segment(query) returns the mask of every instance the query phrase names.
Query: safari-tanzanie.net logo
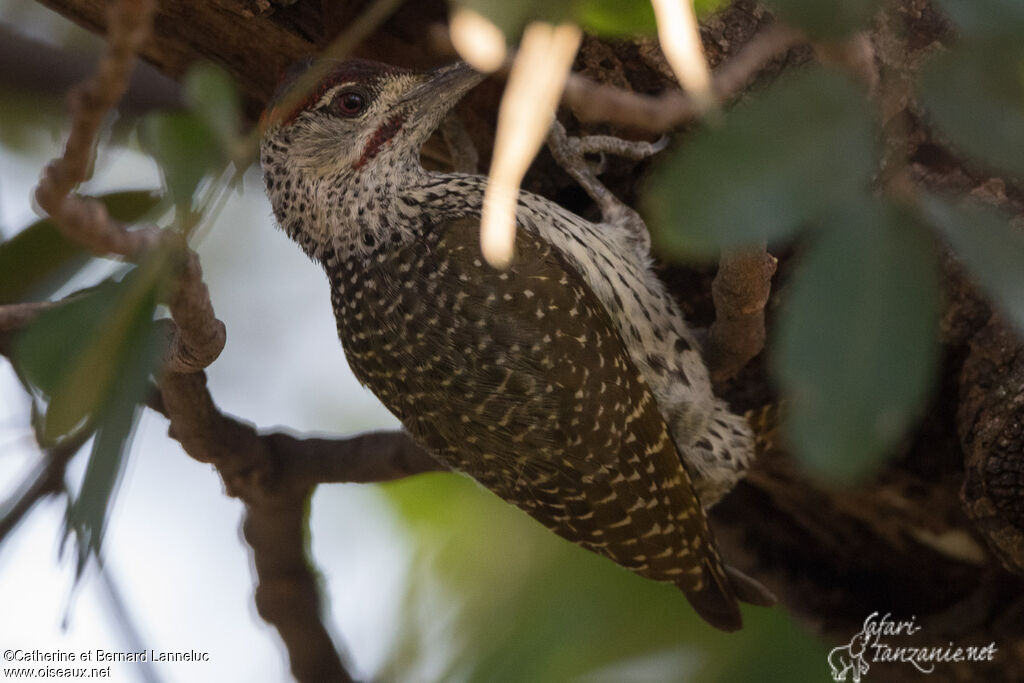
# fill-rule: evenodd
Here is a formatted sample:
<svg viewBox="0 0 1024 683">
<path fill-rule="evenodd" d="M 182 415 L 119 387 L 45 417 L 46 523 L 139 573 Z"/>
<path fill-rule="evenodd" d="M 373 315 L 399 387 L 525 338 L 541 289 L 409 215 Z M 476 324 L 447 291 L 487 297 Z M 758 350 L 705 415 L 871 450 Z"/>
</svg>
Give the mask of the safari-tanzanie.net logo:
<svg viewBox="0 0 1024 683">
<path fill-rule="evenodd" d="M 866 618 L 862 630 L 855 635 L 847 645 L 835 648 L 828 654 L 828 661 L 834 681 L 848 681 L 860 683 L 875 663 L 902 663 L 915 668 L 922 674 L 930 674 L 939 666 L 945 663 L 976 662 L 993 662 L 997 649 L 994 641 L 986 645 L 963 645 L 952 642 L 938 646 L 926 644 L 905 644 L 910 641 L 927 639 L 924 633 L 918 638 L 912 638 L 922 631 L 922 627 L 916 624 L 914 617 L 902 621 L 894 620 L 888 612 L 882 617 L 876 611 Z"/>
</svg>

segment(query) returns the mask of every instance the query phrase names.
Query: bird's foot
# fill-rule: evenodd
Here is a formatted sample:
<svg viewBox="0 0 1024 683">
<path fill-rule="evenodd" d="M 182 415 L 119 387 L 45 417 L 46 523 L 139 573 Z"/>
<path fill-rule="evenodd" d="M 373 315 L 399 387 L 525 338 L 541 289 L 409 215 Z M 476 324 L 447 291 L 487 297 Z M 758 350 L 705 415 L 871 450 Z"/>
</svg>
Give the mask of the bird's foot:
<svg viewBox="0 0 1024 683">
<path fill-rule="evenodd" d="M 581 154 L 602 154 L 602 164 L 604 154 L 611 154 L 634 160 L 641 161 L 658 153 L 667 148 L 669 139 L 666 135 L 654 142 L 638 141 L 631 141 L 613 136 L 601 135 L 593 135 L 570 138 Z"/>
<path fill-rule="evenodd" d="M 630 141 L 612 136 L 600 135 L 576 137 L 568 136 L 563 125 L 556 118 L 549 131 L 547 144 L 556 162 L 584 189 L 601 211 L 603 222 L 622 229 L 645 255 L 649 250 L 649 237 L 646 225 L 637 212 L 617 198 L 597 177 L 604 169 L 604 155 L 611 154 L 635 160 L 642 160 L 664 150 L 669 140 L 665 137 L 653 143 L 642 141 Z M 587 160 L 586 154 L 598 154 L 601 158 L 596 165 Z"/>
</svg>

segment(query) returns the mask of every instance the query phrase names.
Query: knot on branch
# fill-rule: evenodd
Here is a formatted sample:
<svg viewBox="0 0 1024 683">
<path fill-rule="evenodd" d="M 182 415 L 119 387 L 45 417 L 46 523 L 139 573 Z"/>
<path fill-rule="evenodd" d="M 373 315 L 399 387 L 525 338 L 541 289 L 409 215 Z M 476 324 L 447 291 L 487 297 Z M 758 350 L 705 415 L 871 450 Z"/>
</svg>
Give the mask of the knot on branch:
<svg viewBox="0 0 1024 683">
<path fill-rule="evenodd" d="M 223 322 L 216 317 L 197 254 L 186 247 L 181 236 L 165 230 L 165 234 L 181 241 L 183 257 L 174 291 L 169 298 L 168 307 L 175 322 L 165 358 L 165 370 L 185 373 L 201 371 L 214 362 L 223 349 L 226 342 L 226 328 Z"/>
</svg>

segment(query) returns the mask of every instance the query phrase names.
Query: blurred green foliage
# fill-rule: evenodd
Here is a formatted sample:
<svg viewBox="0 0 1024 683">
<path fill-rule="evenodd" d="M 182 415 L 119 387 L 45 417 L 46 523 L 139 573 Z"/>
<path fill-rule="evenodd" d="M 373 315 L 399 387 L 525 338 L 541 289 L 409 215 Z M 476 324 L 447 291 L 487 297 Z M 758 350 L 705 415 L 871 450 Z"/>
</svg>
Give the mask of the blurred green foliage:
<svg viewBox="0 0 1024 683">
<path fill-rule="evenodd" d="M 875 169 L 876 131 L 863 96 L 843 74 L 817 67 L 784 77 L 763 93 L 731 111 L 721 126 L 706 128 L 687 138 L 684 145 L 661 160 L 644 192 L 656 243 L 663 254 L 679 258 L 684 256 L 713 257 L 718 249 L 762 241 L 777 242 L 792 235 L 794 230 L 822 216 L 827 210 L 865 194 Z"/>
<path fill-rule="evenodd" d="M 898 206 L 879 201 L 877 177 L 882 169 L 883 127 L 863 88 L 832 69 L 809 67 L 785 76 L 688 137 L 656 165 L 644 197 L 655 242 L 666 257 L 707 259 L 723 248 L 790 244 L 798 236 L 800 268 L 795 269 L 769 347 L 772 366 L 786 402 L 787 434 L 797 456 L 813 471 L 843 480 L 866 474 L 895 447 L 922 408 L 935 374 L 939 288 L 934 243 L 941 238 L 1017 325 L 1024 330 L 1024 237 L 996 213 L 935 198 L 897 196 Z M 1024 5 L 1014 0 L 938 0 L 962 34 L 949 50 L 937 51 L 925 65 L 919 83 L 920 102 L 940 141 L 948 141 L 972 165 L 1022 178 L 1024 170 Z M 835 38 L 867 26 L 879 3 L 872 0 L 772 0 L 780 15 L 815 36 Z M 901 172 L 898 160 L 882 179 Z"/>
<path fill-rule="evenodd" d="M 121 375 L 138 365 L 136 357 L 152 357 L 152 320 L 160 291 L 166 284 L 168 271 L 166 255 L 157 254 L 141 268 L 131 270 L 120 280 L 112 279 L 64 299 L 60 306 L 45 311 L 16 339 L 14 359 L 22 375 L 48 399 L 41 435 L 46 445 L 52 445 L 87 421 L 105 413 L 124 381 Z"/>
<path fill-rule="evenodd" d="M 89 262 L 90 256 L 77 245 L 66 239 L 57 229 L 52 220 L 44 218 L 19 231 L 10 239 L 0 242 L 0 305 L 9 303 L 45 300 L 61 288 Z M 156 192 L 145 190 L 130 190 L 111 193 L 97 197 L 113 218 L 128 223 L 138 221 L 157 207 L 161 198 Z"/>
<path fill-rule="evenodd" d="M 822 221 L 823 229 L 813 237 L 796 270 L 771 343 L 775 368 L 792 417 L 790 423 L 793 445 L 804 457 L 805 464 L 821 475 L 845 480 L 872 470 L 918 414 L 936 369 L 939 281 L 934 243 L 908 212 L 870 198 L 838 208 Z"/>
<path fill-rule="evenodd" d="M 788 23 L 804 30 L 814 39 L 827 40 L 841 39 L 867 27 L 871 19 L 883 4 L 882 0 L 767 0 L 766 4 Z"/>
<path fill-rule="evenodd" d="M 413 531 L 419 554 L 403 613 L 410 616 L 392 649 L 395 654 L 389 668 L 375 676 L 379 680 L 414 680 L 561 683 L 573 681 L 631 681 L 635 682 L 817 680 L 827 672 L 824 646 L 794 624 L 783 610 L 744 607 L 745 630 L 737 636 L 713 631 L 693 613 L 682 593 L 673 587 L 645 580 L 603 558 L 565 542 L 467 478 L 453 474 L 431 474 L 396 482 L 382 487 Z M 425 660 L 431 661 L 432 676 L 417 675 Z M 455 612 L 439 608 L 455 599 Z"/>
<path fill-rule="evenodd" d="M 579 0 L 574 9 L 574 17 L 585 30 L 602 35 L 615 36 L 644 35 L 654 35 L 656 31 L 655 16 L 651 4 L 644 0 L 635 1 L 607 0 Z"/>
<path fill-rule="evenodd" d="M 145 255 L 137 267 L 63 298 L 61 305 L 43 312 L 16 338 L 12 361 L 18 374 L 39 401 L 40 420 L 36 430 L 42 446 L 51 447 L 74 437 L 76 443 L 91 436 L 91 450 L 82 486 L 70 501 L 66 520 L 68 530 L 76 533 L 79 574 L 91 554 L 98 554 L 108 512 L 123 467 L 138 410 L 159 357 L 162 341 L 154 320 L 158 304 L 164 301 L 180 256 L 167 247 Z M 175 225 L 187 233 L 211 212 L 224 187 L 224 169 L 239 144 L 240 100 L 235 86 L 220 69 L 200 64 L 186 76 L 185 94 L 190 104 L 188 111 L 151 113 L 140 123 L 140 139 L 157 161 L 166 184 L 162 193 L 140 190 L 116 192 L 99 197 L 113 218 L 126 223 L 159 219 L 163 196 L 173 199 Z M 31 225 L 0 245 L 0 303 L 34 301 L 48 298 L 81 274 L 92 257 L 62 236 L 51 221 L 43 219 Z"/>
<path fill-rule="evenodd" d="M 1024 178 L 1024 37 L 1024 18 L 1016 24 L 1017 41 L 1008 43 L 993 41 L 966 42 L 934 58 L 927 66 L 921 78 L 920 97 L 930 119 L 957 148 L 972 157 L 981 160 L 996 170 Z"/>
<path fill-rule="evenodd" d="M 0 84 L 0 102 L 3 102 L 3 114 L 0 118 L 0 142 L 6 153 L 22 153 L 39 145 L 54 142 L 59 139 L 63 118 L 57 112 L 57 106 L 60 101 L 57 97 L 35 93 L 25 93 Z"/>
<path fill-rule="evenodd" d="M 570 21 L 577 23 L 587 31 L 599 35 L 615 37 L 654 35 L 657 29 L 653 10 L 649 0 L 524 0 L 520 2 L 508 2 L 504 0 L 448 0 L 451 6 L 471 9 L 488 18 L 500 28 L 511 42 L 515 41 L 528 21 L 543 20 L 555 23 Z M 728 4 L 728 0 L 695 0 L 694 4 L 699 16 L 704 16 Z"/>
<path fill-rule="evenodd" d="M 241 97 L 232 79 L 222 68 L 207 62 L 200 62 L 192 67 L 186 75 L 182 83 L 188 107 L 202 123 L 212 136 L 223 157 L 229 158 L 240 129 L 242 121 L 241 110 Z"/>
<path fill-rule="evenodd" d="M 212 208 L 213 201 L 225 188 L 221 173 L 228 164 L 246 155 L 239 131 L 241 123 L 241 99 L 236 87 L 226 72 L 212 64 L 201 62 L 193 66 L 185 76 L 183 83 L 187 106 L 187 110 L 170 112 L 160 111 L 149 113 L 139 122 L 139 142 L 158 162 L 166 190 L 175 207 L 176 227 L 188 235 L 206 212 Z M 203 181 L 212 177 L 215 181 L 204 186 Z"/>
<path fill-rule="evenodd" d="M 39 392 L 45 403 L 38 433 L 41 445 L 51 446 L 84 430 L 96 432 L 83 486 L 71 502 L 67 518 L 68 527 L 77 532 L 80 573 L 90 552 L 98 552 L 107 512 L 124 460 L 124 450 L 136 419 L 136 406 L 142 396 L 161 349 L 153 315 L 171 276 L 170 254 L 158 250 L 119 280 L 112 279 L 64 300 L 60 306 L 43 312 L 15 341 L 13 360 L 20 376 Z"/>
<path fill-rule="evenodd" d="M 1023 47 L 1020 39 L 1022 26 L 1024 26 L 1024 5 L 1018 0 L 935 0 L 936 4 L 943 14 L 952 21 L 960 32 L 963 40 L 972 44 L 997 43 L 1011 49 Z"/>
<path fill-rule="evenodd" d="M 220 159 L 221 155 L 214 132 L 196 114 L 181 112 L 157 112 L 149 115 L 141 122 L 139 133 L 140 143 L 157 160 L 163 176 L 165 185 L 175 205 L 187 211 L 191 207 L 194 194 L 211 167 Z"/>
<path fill-rule="evenodd" d="M 923 209 L 931 224 L 941 233 L 987 293 L 996 301 L 1020 333 L 1024 333 L 1024 229 L 1008 229 L 1004 217 L 990 207 L 979 204 L 956 204 L 940 197 L 930 196 L 925 199 Z"/>
</svg>

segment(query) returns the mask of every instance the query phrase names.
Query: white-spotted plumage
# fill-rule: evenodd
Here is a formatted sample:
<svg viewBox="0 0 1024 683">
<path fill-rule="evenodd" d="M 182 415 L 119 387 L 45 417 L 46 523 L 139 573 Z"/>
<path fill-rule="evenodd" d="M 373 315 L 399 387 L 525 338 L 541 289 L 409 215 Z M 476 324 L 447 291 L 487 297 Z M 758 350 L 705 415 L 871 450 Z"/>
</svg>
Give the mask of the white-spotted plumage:
<svg viewBox="0 0 1024 683">
<path fill-rule="evenodd" d="M 770 598 L 758 584 L 721 564 L 703 511 L 733 487 L 754 454 L 749 426 L 714 395 L 697 343 L 673 300 L 651 269 L 647 242 L 614 223 L 593 224 L 542 197 L 522 191 L 518 200 L 516 259 L 507 272 L 494 271 L 479 258 L 478 228 L 486 180 L 478 175 L 431 173 L 420 166 L 419 149 L 453 104 L 480 79 L 462 64 L 421 76 L 375 63 L 342 62 L 324 85 L 293 112 L 272 112 L 284 121 L 269 126 L 260 149 L 266 184 L 280 226 L 328 271 L 339 329 L 352 369 L 402 421 L 419 443 L 549 526 L 552 530 L 649 578 L 676 583 L 705 618 L 723 629 L 740 627 L 735 597 L 764 605 Z"/>
</svg>

